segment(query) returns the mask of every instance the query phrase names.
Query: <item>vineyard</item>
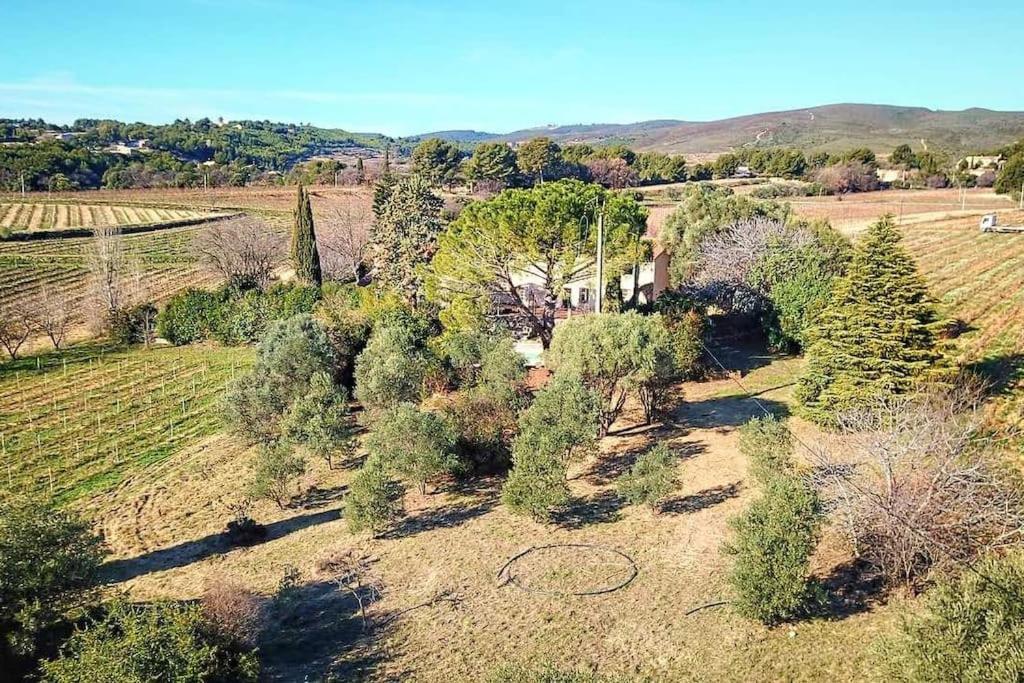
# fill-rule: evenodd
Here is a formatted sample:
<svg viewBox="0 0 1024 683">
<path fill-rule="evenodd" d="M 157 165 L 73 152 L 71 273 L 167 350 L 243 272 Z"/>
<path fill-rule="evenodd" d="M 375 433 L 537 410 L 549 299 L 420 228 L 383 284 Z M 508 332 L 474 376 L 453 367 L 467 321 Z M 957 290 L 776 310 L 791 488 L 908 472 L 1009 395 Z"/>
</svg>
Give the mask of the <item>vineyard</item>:
<svg viewBox="0 0 1024 683">
<path fill-rule="evenodd" d="M 33 232 L 57 231 L 78 228 L 91 228 L 105 226 L 150 226 L 157 227 L 162 224 L 207 218 L 219 215 L 210 212 L 181 208 L 164 208 L 137 206 L 124 206 L 101 204 L 12 202 L 0 204 L 0 234 L 5 235 L 24 231 Z"/>
<path fill-rule="evenodd" d="M 43 285 L 54 288 L 77 303 L 83 299 L 87 290 L 85 252 L 89 238 L 62 238 L 15 242 L 0 242 L 0 303 L 31 294 Z M 141 283 L 150 299 L 159 301 L 187 285 L 200 286 L 214 283 L 215 278 L 201 269 L 191 251 L 192 238 L 203 225 L 131 234 L 124 237 L 126 249 L 141 274 Z"/>
<path fill-rule="evenodd" d="M 50 491 L 65 501 L 110 489 L 128 472 L 163 459 L 203 435 L 216 431 L 220 424 L 218 405 L 226 383 L 250 364 L 253 350 L 246 348 L 174 347 L 121 351 L 83 345 L 65 352 L 5 363 L 0 368 L 0 489 L 19 491 Z"/>
<path fill-rule="evenodd" d="M 1002 234 L 984 234 L 979 231 L 976 217 L 940 220 L 906 227 L 905 244 L 915 256 L 934 296 L 939 300 L 944 314 L 965 322 L 969 330 L 956 342 L 961 361 L 983 363 L 1009 374 L 1001 378 L 1011 388 L 1023 378 L 1021 358 L 1024 354 L 1024 235 Z M 1000 408 L 1005 419 L 1020 419 L 1019 400 L 1008 402 Z M 1024 219 L 1024 213 L 1001 215 L 1001 219 L 1014 224 Z"/>
</svg>

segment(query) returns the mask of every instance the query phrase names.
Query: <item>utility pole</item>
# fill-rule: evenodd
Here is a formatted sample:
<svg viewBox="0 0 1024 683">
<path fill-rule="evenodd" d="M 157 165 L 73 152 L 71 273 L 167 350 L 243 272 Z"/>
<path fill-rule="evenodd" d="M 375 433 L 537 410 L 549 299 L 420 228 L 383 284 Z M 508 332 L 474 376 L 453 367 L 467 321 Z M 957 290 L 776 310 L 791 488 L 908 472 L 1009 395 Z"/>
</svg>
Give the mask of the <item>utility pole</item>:
<svg viewBox="0 0 1024 683">
<path fill-rule="evenodd" d="M 604 221 L 604 216 L 603 205 L 599 205 L 597 220 L 597 290 L 595 298 L 595 313 L 602 313 L 604 294 Z"/>
<path fill-rule="evenodd" d="M 1021 189 L 1021 191 L 1019 203 L 1019 208 L 1020 210 L 1024 210 L 1024 182 L 1022 182 Z"/>
<path fill-rule="evenodd" d="M 21 194 L 24 199 L 24 197 L 26 192 L 25 183 L 25 179 L 24 172 L 22 172 L 20 176 L 21 184 Z"/>
</svg>

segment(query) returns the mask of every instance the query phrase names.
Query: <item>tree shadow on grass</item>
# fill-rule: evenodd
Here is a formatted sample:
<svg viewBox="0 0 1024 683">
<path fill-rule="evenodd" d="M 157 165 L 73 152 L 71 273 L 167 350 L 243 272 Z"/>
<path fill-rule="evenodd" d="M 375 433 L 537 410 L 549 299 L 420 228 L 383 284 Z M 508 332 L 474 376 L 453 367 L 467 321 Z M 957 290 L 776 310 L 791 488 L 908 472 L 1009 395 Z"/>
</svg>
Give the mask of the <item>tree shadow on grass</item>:
<svg viewBox="0 0 1024 683">
<path fill-rule="evenodd" d="M 317 581 L 289 589 L 286 598 L 272 601 L 266 611 L 268 616 L 259 639 L 260 655 L 263 669 L 260 680 L 273 681 L 333 680 L 368 680 L 374 678 L 379 667 L 386 659 L 385 651 L 376 644 L 385 640 L 392 629 L 384 616 L 374 615 L 364 623 L 355 597 L 331 581 Z"/>
<path fill-rule="evenodd" d="M 684 496 L 671 498 L 663 502 L 660 507 L 661 513 L 674 514 L 686 514 L 696 512 L 722 503 L 739 495 L 742 489 L 741 482 L 737 481 L 727 485 L 718 486 L 703 490 L 697 493 Z"/>
<path fill-rule="evenodd" d="M 422 532 L 456 527 L 470 520 L 485 514 L 494 508 L 498 502 L 496 496 L 475 503 L 467 504 L 450 504 L 435 508 L 428 509 L 413 516 L 406 516 L 391 530 L 380 537 L 394 539 L 408 537 Z"/>
<path fill-rule="evenodd" d="M 719 398 L 713 398 L 691 403 L 685 403 L 678 408 L 675 414 L 676 419 L 682 423 L 694 428 L 712 429 L 717 428 L 731 428 L 741 426 L 756 417 L 763 417 L 766 411 L 782 419 L 791 414 L 786 404 L 775 400 L 761 398 L 753 399 L 746 396 L 728 396 Z"/>
<path fill-rule="evenodd" d="M 854 558 L 836 566 L 827 575 L 817 579 L 818 585 L 822 588 L 825 599 L 810 616 L 834 620 L 840 620 L 869 610 L 883 601 L 885 594 L 885 587 L 882 577 L 878 571 L 863 559 Z"/>
<path fill-rule="evenodd" d="M 579 529 L 592 524 L 610 523 L 620 520 L 622 515 L 621 511 L 626 502 L 613 490 L 604 490 L 589 498 L 575 498 L 564 508 L 555 512 L 550 519 L 553 523 L 566 529 Z"/>
<path fill-rule="evenodd" d="M 306 491 L 301 495 L 294 498 L 286 505 L 290 509 L 302 509 L 306 510 L 319 509 L 335 503 L 340 503 L 349 488 L 346 484 L 338 486 L 322 489 L 314 486 Z"/>
<path fill-rule="evenodd" d="M 1017 384 L 1024 379 L 1024 354 L 1016 353 L 1010 353 L 986 358 L 975 362 L 967 366 L 967 370 L 979 376 L 986 384 L 986 394 L 990 396 L 1004 395 L 1013 391 Z"/>
<path fill-rule="evenodd" d="M 230 544 L 225 533 L 221 532 L 160 549 L 132 558 L 111 561 L 103 565 L 103 572 L 105 580 L 111 583 L 118 583 L 151 573 L 182 567 L 218 555 L 222 555 L 237 549 Z M 267 532 L 266 541 L 272 541 L 304 529 L 340 519 L 342 514 L 340 509 L 334 508 L 306 514 L 299 515 L 265 525 Z"/>
</svg>

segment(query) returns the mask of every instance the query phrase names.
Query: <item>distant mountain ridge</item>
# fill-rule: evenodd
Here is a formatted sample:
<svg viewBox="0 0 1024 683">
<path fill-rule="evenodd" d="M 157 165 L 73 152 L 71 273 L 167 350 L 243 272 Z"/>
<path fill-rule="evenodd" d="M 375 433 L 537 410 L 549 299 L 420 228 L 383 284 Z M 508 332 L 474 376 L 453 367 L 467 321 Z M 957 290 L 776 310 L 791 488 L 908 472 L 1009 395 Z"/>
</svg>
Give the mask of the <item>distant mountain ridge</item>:
<svg viewBox="0 0 1024 683">
<path fill-rule="evenodd" d="M 625 144 L 635 149 L 688 154 L 713 154 L 750 146 L 791 146 L 814 151 L 836 151 L 866 146 L 878 153 L 887 153 L 899 144 L 908 143 L 916 150 L 926 149 L 961 152 L 995 149 L 1024 138 L 1024 112 L 1005 112 L 974 108 L 958 111 L 933 110 L 921 107 L 865 104 L 833 104 L 808 108 L 754 114 L 713 121 L 652 120 L 628 124 L 586 124 L 537 127 L 501 134 L 472 131 L 451 131 L 419 135 L 412 138 L 441 137 L 465 146 L 487 141 L 518 141 L 545 134 L 561 144 L 584 143 L 595 145 Z"/>
</svg>

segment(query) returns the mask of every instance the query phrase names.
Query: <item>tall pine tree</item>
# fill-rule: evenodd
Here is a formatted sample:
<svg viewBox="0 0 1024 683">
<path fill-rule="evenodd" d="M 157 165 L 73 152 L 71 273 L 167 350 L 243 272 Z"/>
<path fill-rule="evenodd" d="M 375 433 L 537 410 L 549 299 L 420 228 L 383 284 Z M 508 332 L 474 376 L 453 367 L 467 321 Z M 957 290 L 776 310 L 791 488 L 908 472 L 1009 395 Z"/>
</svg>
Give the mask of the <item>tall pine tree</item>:
<svg viewBox="0 0 1024 683">
<path fill-rule="evenodd" d="M 303 186 L 299 184 L 297 202 L 291 241 L 291 260 L 297 279 L 302 283 L 314 285 L 319 287 L 322 283 L 322 276 L 320 260 L 317 247 L 311 204 L 308 193 Z"/>
<path fill-rule="evenodd" d="M 936 365 L 942 356 L 937 347 L 934 331 L 936 314 L 924 283 L 913 260 L 899 243 L 901 238 L 889 215 L 870 226 L 857 245 L 846 276 L 837 281 L 830 304 L 821 314 L 813 331 L 804 374 L 800 379 L 797 395 L 808 417 L 821 424 L 834 425 L 839 412 L 862 405 L 873 398 L 907 392 Z"/>
</svg>

